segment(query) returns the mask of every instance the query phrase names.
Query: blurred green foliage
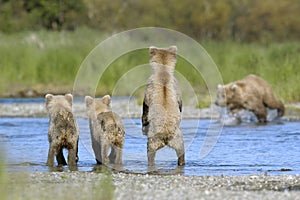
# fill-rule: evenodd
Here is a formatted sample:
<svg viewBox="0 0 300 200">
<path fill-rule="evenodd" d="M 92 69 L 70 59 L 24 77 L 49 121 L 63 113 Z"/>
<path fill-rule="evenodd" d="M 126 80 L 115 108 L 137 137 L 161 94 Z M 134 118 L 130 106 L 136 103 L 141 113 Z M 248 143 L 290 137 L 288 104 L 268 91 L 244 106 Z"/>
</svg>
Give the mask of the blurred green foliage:
<svg viewBox="0 0 300 200">
<path fill-rule="evenodd" d="M 85 11 L 85 7 L 84 3 L 80 0 L 57 0 L 53 1 L 45 0 L 0 0 L 0 26 L 1 31 L 9 33 L 21 30 L 35 29 L 39 29 L 62 30 L 62 29 L 69 30 L 73 30 L 80 24 L 85 21 L 82 15 Z"/>
<path fill-rule="evenodd" d="M 300 0 L 286 0 L 282 1 L 266 0 L 190 0 L 186 1 L 176 0 L 153 0 L 149 1 L 131 0 L 57 0 L 50 1 L 46 0 L 0 0 L 0 31 L 5 32 L 14 32 L 22 30 L 34 29 L 67 30 L 74 30 L 78 27 L 83 25 L 107 32 L 113 32 L 125 30 L 138 27 L 153 26 L 169 28 L 179 31 L 198 39 L 216 39 L 221 40 L 228 39 L 232 39 L 240 41 L 261 41 L 263 42 L 288 40 L 300 38 Z"/>
<path fill-rule="evenodd" d="M 0 96 L 9 96 L 23 90 L 30 89 L 36 90 L 40 92 L 47 92 L 47 88 L 61 88 L 60 92 L 72 92 L 72 90 L 76 75 L 82 62 L 93 48 L 108 36 L 92 29 L 82 28 L 82 27 L 74 31 L 64 31 L 56 32 L 43 30 L 31 32 L 23 32 L 11 34 L 0 34 Z M 269 82 L 275 93 L 279 98 L 286 102 L 300 101 L 300 85 L 299 83 L 300 71 L 299 65 L 300 61 L 300 41 L 275 42 L 268 44 L 257 42 L 253 42 L 247 44 L 229 40 L 220 41 L 208 40 L 199 40 L 200 43 L 212 58 L 218 67 L 225 83 L 238 80 L 251 73 L 257 74 L 265 79 Z M 99 81 L 98 87 L 96 91 L 96 95 L 112 94 L 115 85 L 122 76 L 135 67 L 149 62 L 149 56 L 148 49 L 133 51 L 121 56 L 109 65 Z M 204 96 L 209 95 L 204 81 L 200 74 L 195 72 L 193 66 L 183 58 L 178 55 L 178 61 L 176 67 L 176 71 L 186 78 L 188 82 L 192 85 L 198 95 L 203 96 L 203 99 L 209 99 Z M 122 90 L 122 95 L 131 95 L 132 91 L 127 89 L 125 84 Z M 64 91 L 69 88 L 71 90 Z"/>
<path fill-rule="evenodd" d="M 0 84 L 0 96 L 7 96 L 20 90 L 30 88 L 37 90 L 44 90 L 48 87 L 58 87 L 65 86 L 72 89 L 76 74 L 81 64 L 90 51 L 102 40 L 113 33 L 139 27 L 150 26 L 165 27 L 185 33 L 200 42 L 212 57 L 220 71 L 225 83 L 240 79 L 250 73 L 254 73 L 266 79 L 271 85 L 277 95 L 286 102 L 300 100 L 299 72 L 300 4 L 299 0 L 276 1 L 272 0 L 196 0 L 183 1 L 175 0 L 153 0 L 149 1 L 131 0 L 18 0 L 0 0 L 0 71 L 1 75 Z M 141 64 L 148 63 L 148 52 L 146 51 L 132 52 L 119 58 L 108 68 L 100 82 L 96 92 L 100 95 L 110 93 L 121 76 L 133 67 Z M 182 74 L 202 96 L 207 94 L 206 87 L 202 77 L 193 72 L 193 67 L 186 68 L 189 64 L 184 59 L 179 57 L 176 68 L 178 72 Z M 130 95 L 130 91 L 124 89 L 124 95 Z"/>
</svg>

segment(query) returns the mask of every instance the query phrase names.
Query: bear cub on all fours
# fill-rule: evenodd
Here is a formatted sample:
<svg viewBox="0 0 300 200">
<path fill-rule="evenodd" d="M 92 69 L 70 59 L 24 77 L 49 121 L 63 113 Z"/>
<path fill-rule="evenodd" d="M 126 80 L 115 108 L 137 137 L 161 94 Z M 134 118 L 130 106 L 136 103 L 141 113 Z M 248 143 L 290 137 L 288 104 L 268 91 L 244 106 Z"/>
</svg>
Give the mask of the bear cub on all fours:
<svg viewBox="0 0 300 200">
<path fill-rule="evenodd" d="M 233 114 L 238 113 L 240 110 L 245 109 L 253 112 L 256 116 L 259 122 L 267 122 L 267 108 L 272 109 L 277 109 L 277 113 L 280 118 L 284 115 L 285 109 L 284 104 L 280 100 L 276 99 L 269 84 L 263 79 L 255 75 L 251 74 L 241 80 L 236 81 L 225 85 L 218 85 L 217 99 L 215 104 L 222 107 L 228 107 Z"/>
<path fill-rule="evenodd" d="M 150 64 L 152 68 L 152 74 L 148 80 L 144 96 L 142 119 L 142 128 L 143 134 L 148 136 L 147 148 L 148 166 L 155 166 L 155 157 L 156 151 L 167 145 L 175 150 L 178 158 L 178 165 L 185 165 L 183 136 L 180 128 L 182 105 L 181 93 L 176 79 L 174 76 L 175 67 L 177 59 L 176 57 L 177 51 L 177 46 L 171 46 L 167 48 L 161 48 L 151 47 L 149 48 L 150 58 Z"/>
<path fill-rule="evenodd" d="M 97 163 L 100 164 L 106 164 L 109 162 L 113 164 L 122 164 L 122 152 L 124 144 L 125 133 L 125 129 L 121 117 L 114 112 L 111 111 L 111 107 L 110 103 L 111 99 L 109 95 L 107 95 L 100 99 L 99 99 L 88 96 L 85 97 L 86 106 L 90 129 L 92 142 L 92 147 L 94 151 Z M 109 147 L 111 150 L 110 154 L 108 157 Z"/>
<path fill-rule="evenodd" d="M 45 96 L 46 102 L 46 108 L 49 114 L 50 120 L 49 130 L 48 132 L 49 148 L 47 164 L 49 166 L 54 166 L 54 156 L 56 158 L 58 165 L 65 165 L 67 164 L 63 154 L 63 148 L 66 148 L 68 151 L 68 166 L 76 166 L 78 159 L 78 147 L 79 131 L 77 123 L 75 118 L 72 112 L 72 105 L 73 97 L 71 94 L 61 95 L 56 95 L 48 94 Z"/>
</svg>

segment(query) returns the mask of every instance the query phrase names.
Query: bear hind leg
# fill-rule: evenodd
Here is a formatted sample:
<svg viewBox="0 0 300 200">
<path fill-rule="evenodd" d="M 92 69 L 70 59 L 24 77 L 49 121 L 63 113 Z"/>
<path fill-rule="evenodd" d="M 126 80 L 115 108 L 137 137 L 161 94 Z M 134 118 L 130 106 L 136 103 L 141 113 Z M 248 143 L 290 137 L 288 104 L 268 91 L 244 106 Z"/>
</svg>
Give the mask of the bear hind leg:
<svg viewBox="0 0 300 200">
<path fill-rule="evenodd" d="M 152 138 L 148 138 L 147 147 L 148 166 L 155 166 L 155 159 L 156 151 L 160 149 L 166 145 L 159 139 L 154 137 L 150 137 Z"/>
<path fill-rule="evenodd" d="M 46 165 L 52 167 L 53 167 L 54 163 L 54 158 L 55 154 L 53 144 L 52 146 L 51 142 L 49 146 L 48 157 Z"/>
<path fill-rule="evenodd" d="M 101 159 L 102 157 L 101 163 L 103 164 L 107 164 L 109 160 L 108 156 L 109 144 L 107 141 L 103 141 L 101 145 Z"/>
<path fill-rule="evenodd" d="M 109 159 L 110 163 L 115 163 L 116 157 L 116 149 L 115 151 L 116 146 L 113 145 L 111 148 L 111 151 L 109 155 Z"/>
<path fill-rule="evenodd" d="M 284 104 L 280 101 L 279 100 L 277 101 L 277 100 L 272 102 L 266 103 L 264 104 L 270 109 L 276 109 L 278 114 L 278 116 L 282 117 L 283 116 L 285 111 Z"/>
<path fill-rule="evenodd" d="M 95 159 L 98 165 L 101 165 L 102 164 L 101 149 L 101 144 L 97 142 L 92 138 L 92 147 L 94 152 L 95 158 Z"/>
<path fill-rule="evenodd" d="M 279 100 L 277 100 L 273 94 L 268 94 L 270 95 L 265 95 L 264 100 L 264 102 L 265 106 L 269 108 L 270 109 L 276 109 L 278 113 L 278 116 L 282 117 L 284 115 L 285 109 L 284 104 Z"/>
<path fill-rule="evenodd" d="M 182 166 L 185 165 L 185 157 L 184 144 L 181 130 L 177 128 L 175 137 L 168 143 L 168 146 L 174 149 L 175 149 L 178 159 L 178 166 Z"/>
<path fill-rule="evenodd" d="M 112 149 L 115 153 L 114 164 L 116 164 L 121 165 L 122 163 L 122 148 L 121 148 L 117 146 L 113 146 Z"/>
<path fill-rule="evenodd" d="M 68 165 L 71 166 L 76 166 L 77 164 L 77 148 L 75 147 L 68 150 Z"/>
</svg>

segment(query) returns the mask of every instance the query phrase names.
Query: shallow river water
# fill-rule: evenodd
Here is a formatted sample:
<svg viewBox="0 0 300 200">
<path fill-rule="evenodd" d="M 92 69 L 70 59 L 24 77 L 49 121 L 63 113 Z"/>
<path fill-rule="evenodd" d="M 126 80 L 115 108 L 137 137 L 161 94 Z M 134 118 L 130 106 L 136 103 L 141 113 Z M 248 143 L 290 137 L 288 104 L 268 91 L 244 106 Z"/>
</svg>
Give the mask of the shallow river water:
<svg viewBox="0 0 300 200">
<path fill-rule="evenodd" d="M 208 136 L 207 129 L 217 123 L 209 120 L 183 119 L 181 125 L 184 136 L 185 145 L 186 165 L 182 168 L 176 168 L 177 164 L 177 158 L 174 150 L 166 147 L 158 151 L 156 157 L 156 161 L 157 173 L 166 174 L 181 173 L 185 175 L 223 175 L 272 174 L 300 174 L 300 122 L 293 122 L 283 121 L 279 123 L 269 123 L 266 125 L 248 124 L 244 124 L 237 126 L 222 127 L 219 137 Z M 8 171 L 45 171 L 54 170 L 49 168 L 45 165 L 49 146 L 47 136 L 49 118 L 0 118 L 0 146 L 5 165 Z M 123 156 L 124 170 L 134 173 L 146 173 L 148 169 L 147 166 L 147 154 L 146 150 L 147 138 L 141 134 L 141 119 L 123 119 L 126 130 L 126 135 Z M 79 155 L 78 171 L 92 171 L 95 166 L 95 162 L 91 144 L 88 124 L 88 120 L 84 118 L 79 118 L 78 122 L 80 129 Z M 213 140 L 212 145 L 208 147 L 212 151 L 207 151 L 206 155 L 200 156 L 201 149 L 206 145 L 205 138 L 211 138 Z M 68 167 L 63 167 L 58 170 L 68 170 Z"/>
</svg>

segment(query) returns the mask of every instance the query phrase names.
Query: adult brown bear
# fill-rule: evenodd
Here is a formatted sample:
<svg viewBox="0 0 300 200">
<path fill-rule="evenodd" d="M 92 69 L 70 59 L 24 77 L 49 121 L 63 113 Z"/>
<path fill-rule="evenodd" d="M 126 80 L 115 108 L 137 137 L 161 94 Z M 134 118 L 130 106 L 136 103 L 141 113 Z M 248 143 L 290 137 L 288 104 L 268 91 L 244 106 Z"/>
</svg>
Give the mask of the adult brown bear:
<svg viewBox="0 0 300 200">
<path fill-rule="evenodd" d="M 267 116 L 267 108 L 272 109 L 277 109 L 279 117 L 283 116 L 285 111 L 284 104 L 280 100 L 276 99 L 269 84 L 263 79 L 255 75 L 251 74 L 241 80 L 236 81 L 225 85 L 218 85 L 217 99 L 215 104 L 222 107 L 228 107 L 233 114 L 238 112 L 239 110 L 244 109 L 251 111 L 255 114 L 259 121 L 260 122 L 266 122 Z"/>
</svg>

